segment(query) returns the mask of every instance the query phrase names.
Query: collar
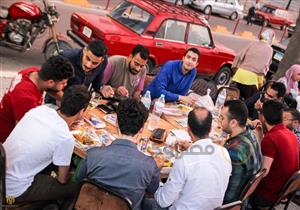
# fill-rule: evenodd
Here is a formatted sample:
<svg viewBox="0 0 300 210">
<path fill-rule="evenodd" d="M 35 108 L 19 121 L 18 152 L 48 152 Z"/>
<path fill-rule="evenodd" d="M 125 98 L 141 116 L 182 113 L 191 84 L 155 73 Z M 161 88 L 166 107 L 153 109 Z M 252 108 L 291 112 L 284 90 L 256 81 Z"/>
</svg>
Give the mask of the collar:
<svg viewBox="0 0 300 210">
<path fill-rule="evenodd" d="M 205 139 L 200 139 L 194 142 L 192 145 L 196 145 L 207 144 L 212 144 L 213 143 L 211 139 L 209 138 L 203 138 Z"/>
<path fill-rule="evenodd" d="M 266 133 L 276 132 L 274 131 L 280 130 L 286 128 L 282 123 L 275 125 L 271 130 Z"/>
<path fill-rule="evenodd" d="M 125 139 L 115 139 L 117 140 L 113 141 L 111 145 L 118 145 L 131 147 L 137 149 L 137 148 L 136 144 L 129 140 Z"/>
</svg>

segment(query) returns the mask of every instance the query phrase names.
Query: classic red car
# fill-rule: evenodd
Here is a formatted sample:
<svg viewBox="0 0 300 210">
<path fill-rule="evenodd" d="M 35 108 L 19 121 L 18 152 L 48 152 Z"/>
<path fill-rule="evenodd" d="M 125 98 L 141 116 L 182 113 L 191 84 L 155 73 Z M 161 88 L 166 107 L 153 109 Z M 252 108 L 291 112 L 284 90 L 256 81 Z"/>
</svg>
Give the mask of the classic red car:
<svg viewBox="0 0 300 210">
<path fill-rule="evenodd" d="M 269 24 L 274 25 L 278 25 L 283 29 L 286 27 L 294 24 L 294 21 L 290 19 L 289 20 L 289 16 L 288 11 L 282 8 L 275 6 L 265 4 L 267 5 L 263 5 L 259 10 L 256 10 L 255 15 L 255 20 L 259 22 L 265 26 L 268 26 Z"/>
<path fill-rule="evenodd" d="M 197 13 L 189 9 L 159 0 L 125 0 L 116 7 L 106 16 L 78 13 L 73 13 L 71 19 L 71 29 L 66 32 L 75 42 L 82 46 L 94 39 L 102 39 L 107 46 L 109 55 L 129 55 L 134 45 L 141 44 L 149 48 L 151 54 L 148 65 L 152 67 L 155 65 L 162 64 L 169 60 L 181 59 L 186 49 L 191 47 L 195 47 L 199 49 L 201 53 L 201 57 L 198 67 L 198 73 L 214 77 L 218 84 L 225 84 L 230 80 L 231 74 L 231 65 L 235 55 L 234 51 L 219 44 L 214 43 L 210 29 L 205 19 Z"/>
</svg>

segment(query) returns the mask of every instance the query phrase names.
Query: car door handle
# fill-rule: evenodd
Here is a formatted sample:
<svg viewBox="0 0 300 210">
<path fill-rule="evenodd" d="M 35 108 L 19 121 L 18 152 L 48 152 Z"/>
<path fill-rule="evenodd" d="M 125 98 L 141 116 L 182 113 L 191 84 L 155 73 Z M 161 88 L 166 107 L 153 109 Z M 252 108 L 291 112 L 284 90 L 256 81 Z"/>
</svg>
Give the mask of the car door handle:
<svg viewBox="0 0 300 210">
<path fill-rule="evenodd" d="M 158 47 L 164 46 L 163 45 L 163 43 L 159 42 L 157 42 L 154 44 Z"/>
</svg>

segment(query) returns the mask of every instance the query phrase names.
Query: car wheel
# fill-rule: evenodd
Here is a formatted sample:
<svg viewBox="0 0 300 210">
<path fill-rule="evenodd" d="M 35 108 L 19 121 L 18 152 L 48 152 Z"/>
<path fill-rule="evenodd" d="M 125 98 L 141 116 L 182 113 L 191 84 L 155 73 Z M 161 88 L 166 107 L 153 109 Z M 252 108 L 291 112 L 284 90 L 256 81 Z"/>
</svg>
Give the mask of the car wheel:
<svg viewBox="0 0 300 210">
<path fill-rule="evenodd" d="M 216 75 L 215 74 L 214 81 L 215 81 L 217 85 L 224 85 L 228 84 L 231 78 L 232 71 L 231 71 L 230 67 L 226 66 L 223 66 Z"/>
<path fill-rule="evenodd" d="M 73 47 L 68 43 L 66 41 L 58 40 L 58 44 L 59 46 L 60 52 L 57 52 L 57 51 L 56 47 L 55 42 L 50 42 L 46 47 L 44 55 L 45 59 L 47 60 L 51 57 L 59 54 L 63 52 L 63 50 L 68 49 Z"/>
<path fill-rule="evenodd" d="M 267 27 L 269 24 L 269 20 L 265 19 L 263 22 L 263 26 Z"/>
<path fill-rule="evenodd" d="M 210 14 L 212 9 L 211 6 L 206 6 L 203 11 L 205 12 L 203 13 L 207 15 Z"/>
<path fill-rule="evenodd" d="M 230 16 L 230 20 L 236 20 L 238 16 L 238 13 L 237 12 L 233 12 Z"/>
</svg>

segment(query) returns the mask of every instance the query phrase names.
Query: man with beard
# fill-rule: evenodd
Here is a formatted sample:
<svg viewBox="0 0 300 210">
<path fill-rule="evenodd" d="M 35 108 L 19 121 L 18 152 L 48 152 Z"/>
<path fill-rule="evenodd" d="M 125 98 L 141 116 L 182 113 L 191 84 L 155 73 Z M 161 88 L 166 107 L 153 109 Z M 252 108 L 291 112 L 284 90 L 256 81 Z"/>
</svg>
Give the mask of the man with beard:
<svg viewBox="0 0 300 210">
<path fill-rule="evenodd" d="M 0 104 L 0 142 L 4 142 L 11 132 L 17 123 L 23 117 L 25 113 L 31 109 L 36 107 L 42 104 L 43 100 L 43 95 L 44 91 L 48 91 L 55 93 L 63 90 L 66 85 L 69 78 L 73 77 L 74 71 L 72 64 L 65 58 L 61 56 L 54 56 L 45 62 L 40 69 L 38 67 L 34 67 L 28 68 L 19 72 L 12 82 L 10 87 L 5 95 L 4 95 Z"/>
<path fill-rule="evenodd" d="M 114 92 L 118 96 L 128 97 L 132 97 L 136 99 L 139 99 L 141 92 L 144 87 L 144 83 L 146 75 L 146 66 L 149 56 L 149 50 L 142 45 L 138 45 L 133 48 L 132 53 L 128 57 L 117 55 L 109 57 L 107 66 L 104 72 L 103 84 L 109 85 L 104 87 L 106 92 L 110 89 L 107 87 L 111 87 Z"/>
<path fill-rule="evenodd" d="M 95 91 L 101 93 L 105 97 L 113 97 L 113 92 L 110 87 L 102 86 L 103 72 L 106 67 L 107 63 L 107 58 L 106 54 L 107 52 L 107 48 L 104 43 L 100 40 L 94 40 L 89 43 L 89 45 L 81 49 L 77 48 L 63 50 L 62 56 L 68 59 L 72 64 L 74 68 L 74 72 L 75 74 L 73 78 L 68 81 L 67 87 L 78 84 L 86 86 L 89 90 L 93 89 Z M 60 101 L 63 95 L 63 91 L 61 91 L 55 95 L 46 95 L 45 99 L 45 103 L 49 103 L 56 104 L 56 100 Z M 54 96 L 56 97 L 50 97 Z"/>
<path fill-rule="evenodd" d="M 299 170 L 299 151 L 297 137 L 287 128 L 283 125 L 283 108 L 282 103 L 274 100 L 269 100 L 263 104 L 262 115 L 262 124 L 267 128 L 267 133 L 265 134 L 261 143 L 261 149 L 263 156 L 263 166 L 266 170 L 264 177 L 258 185 L 253 194 L 251 195 L 250 202 L 252 209 L 268 209 L 278 198 L 280 190 L 284 187 L 289 178 L 297 171 Z"/>
<path fill-rule="evenodd" d="M 229 134 L 230 137 L 223 146 L 228 150 L 231 159 L 232 167 L 232 172 L 227 189 L 225 195 L 223 203 L 226 204 L 235 201 L 239 200 L 239 195 L 240 197 L 242 191 L 251 178 L 261 169 L 262 163 L 262 155 L 260 149 L 259 143 L 254 133 L 250 130 L 246 130 L 246 124 L 248 116 L 248 111 L 246 105 L 242 101 L 238 100 L 230 100 L 225 102 L 224 106 L 221 111 L 220 118 L 220 123 L 223 131 Z"/>
<path fill-rule="evenodd" d="M 182 102 L 186 104 L 192 104 L 195 102 L 190 96 L 186 96 L 197 73 L 196 67 L 198 64 L 200 53 L 198 49 L 194 48 L 189 48 L 185 53 L 181 60 L 170 61 L 163 65 L 160 71 L 154 80 L 150 84 L 147 88 L 151 93 L 152 99 L 160 97 L 161 93 L 165 95 L 165 100 L 168 102 L 178 101 Z"/>
</svg>

